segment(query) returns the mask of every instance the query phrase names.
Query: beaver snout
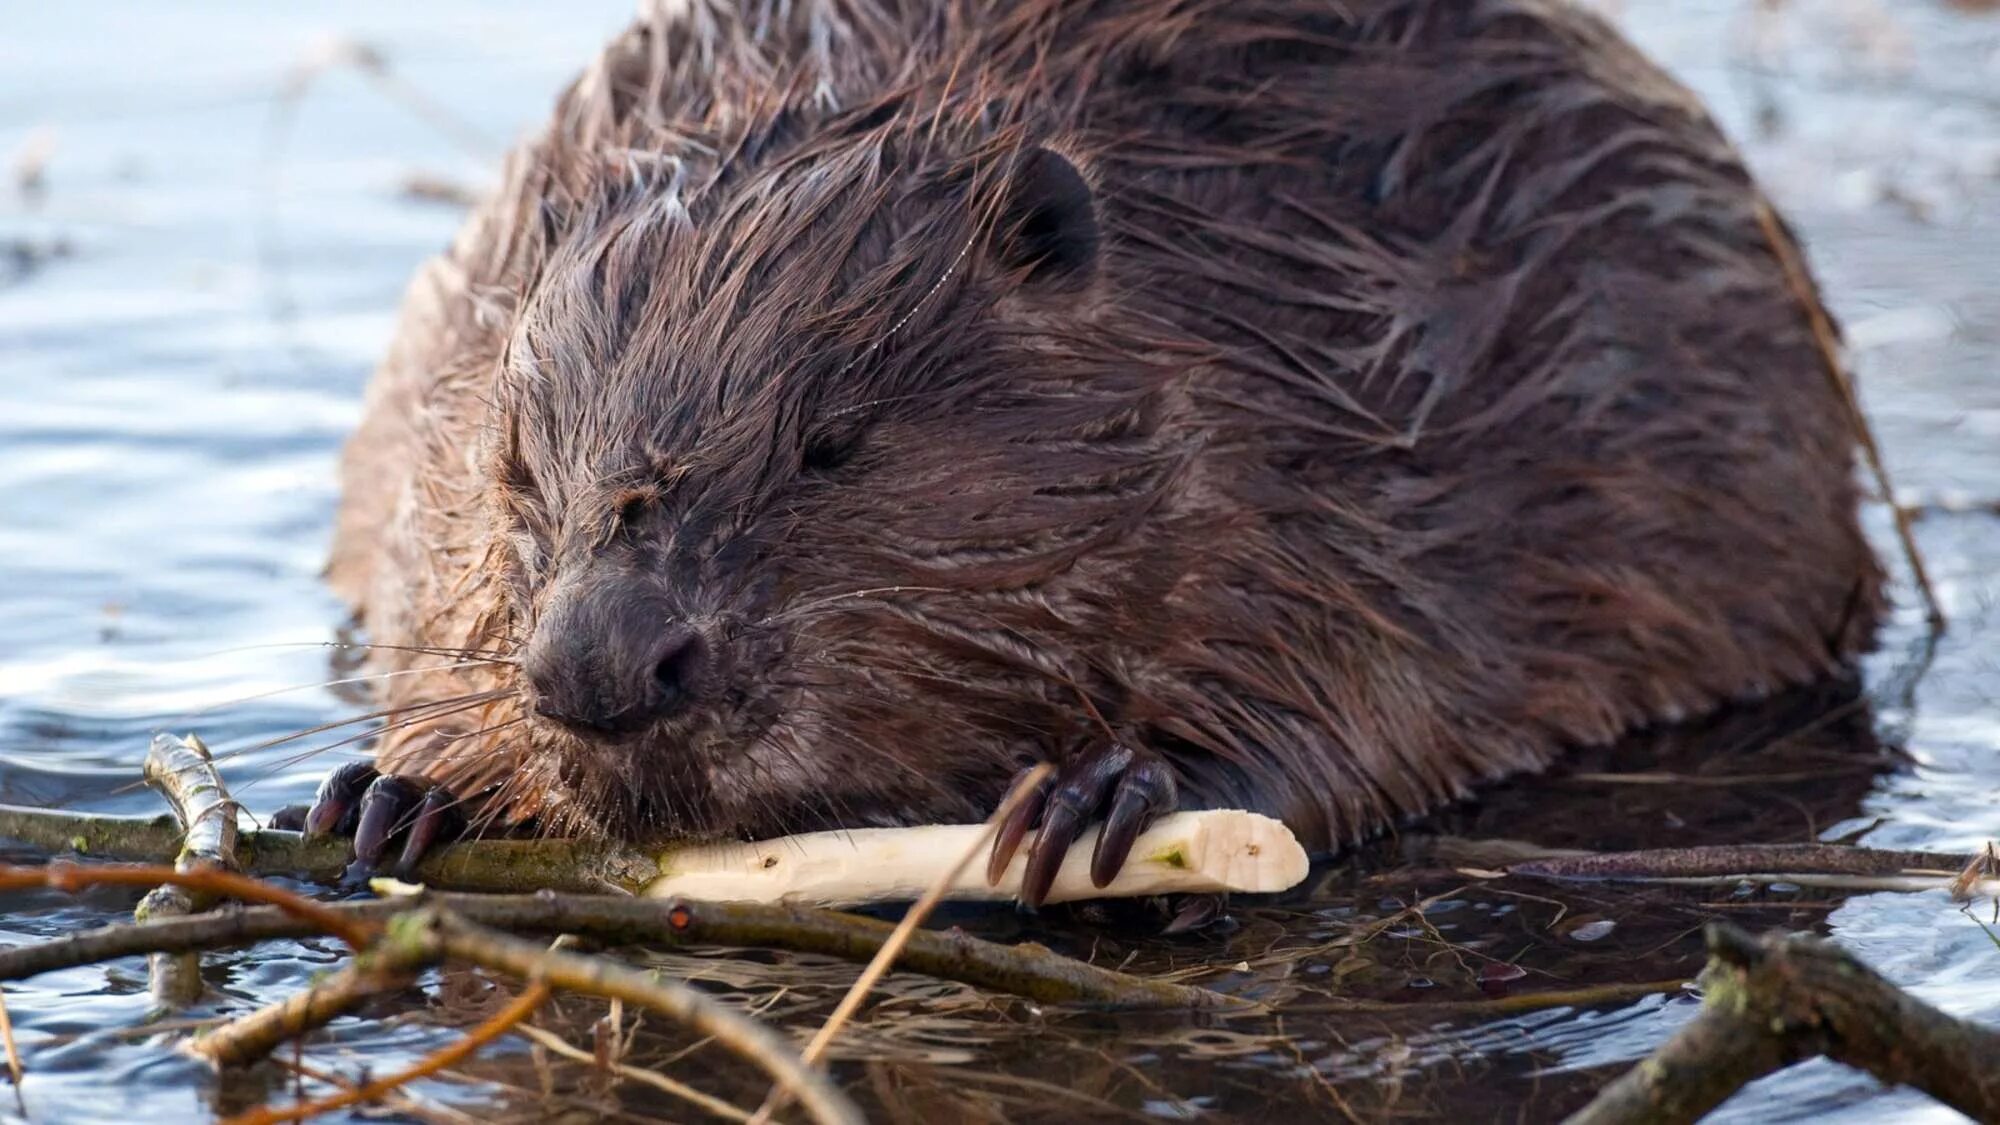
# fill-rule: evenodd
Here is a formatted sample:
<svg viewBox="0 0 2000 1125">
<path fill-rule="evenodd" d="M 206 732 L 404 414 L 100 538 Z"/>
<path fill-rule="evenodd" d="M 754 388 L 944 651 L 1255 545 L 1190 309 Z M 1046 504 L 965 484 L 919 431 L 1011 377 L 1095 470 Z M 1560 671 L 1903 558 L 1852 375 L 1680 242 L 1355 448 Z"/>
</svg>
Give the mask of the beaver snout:
<svg viewBox="0 0 2000 1125">
<path fill-rule="evenodd" d="M 626 737 L 688 711 L 710 685 L 713 661 L 712 644 L 696 626 L 676 618 L 662 600 L 627 589 L 618 582 L 599 582 L 558 597 L 543 616 L 523 657 L 523 670 L 532 689 L 534 712 L 582 735 L 601 739 Z"/>
</svg>

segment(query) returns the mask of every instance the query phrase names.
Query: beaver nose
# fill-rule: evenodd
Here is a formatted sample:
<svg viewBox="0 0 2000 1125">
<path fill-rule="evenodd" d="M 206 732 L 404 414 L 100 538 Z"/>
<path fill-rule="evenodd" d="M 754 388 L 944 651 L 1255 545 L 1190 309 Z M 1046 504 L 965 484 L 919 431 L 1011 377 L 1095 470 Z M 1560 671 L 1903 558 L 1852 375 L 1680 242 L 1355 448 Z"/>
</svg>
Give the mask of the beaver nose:
<svg viewBox="0 0 2000 1125">
<path fill-rule="evenodd" d="M 645 620 L 645 615 L 625 614 L 608 621 L 600 619 L 598 630 L 583 627 L 592 614 L 573 615 L 530 645 L 523 668 L 534 690 L 534 710 L 540 715 L 582 733 L 598 737 L 629 735 L 690 709 L 706 676 L 709 648 L 699 631 L 683 623 Z"/>
<path fill-rule="evenodd" d="M 700 634 L 692 629 L 681 627 L 662 636 L 652 662 L 652 695 L 656 698 L 655 709 L 662 717 L 682 710 L 700 679 L 705 655 L 705 644 Z"/>
</svg>

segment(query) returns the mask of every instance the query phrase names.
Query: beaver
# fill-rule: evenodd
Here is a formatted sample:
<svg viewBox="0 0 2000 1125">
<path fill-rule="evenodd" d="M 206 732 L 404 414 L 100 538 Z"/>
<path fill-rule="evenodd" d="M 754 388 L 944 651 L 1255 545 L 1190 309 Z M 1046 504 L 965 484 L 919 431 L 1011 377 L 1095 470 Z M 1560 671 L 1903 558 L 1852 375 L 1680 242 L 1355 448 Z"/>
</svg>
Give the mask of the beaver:
<svg viewBox="0 0 2000 1125">
<path fill-rule="evenodd" d="M 1850 669 L 1884 607 L 1879 567 L 1858 525 L 1852 424 L 1787 233 L 1700 104 L 1595 16 L 1557 0 L 690 0 L 645 10 L 573 84 L 448 250 L 419 272 L 346 458 L 331 583 L 356 606 L 389 717 L 374 763 L 337 771 L 306 818 L 312 830 L 352 829 L 365 866 L 427 848 L 460 800 L 477 800 L 469 826 L 621 837 L 739 836 L 984 818 L 1026 765 L 1058 766 L 999 833 L 997 863 L 1039 825 L 1023 898 L 1037 903 L 1080 831 L 1102 824 L 1091 874 L 1108 880 L 1149 818 L 1177 806 L 1260 809 L 1324 852 L 1584 745 Z"/>
</svg>

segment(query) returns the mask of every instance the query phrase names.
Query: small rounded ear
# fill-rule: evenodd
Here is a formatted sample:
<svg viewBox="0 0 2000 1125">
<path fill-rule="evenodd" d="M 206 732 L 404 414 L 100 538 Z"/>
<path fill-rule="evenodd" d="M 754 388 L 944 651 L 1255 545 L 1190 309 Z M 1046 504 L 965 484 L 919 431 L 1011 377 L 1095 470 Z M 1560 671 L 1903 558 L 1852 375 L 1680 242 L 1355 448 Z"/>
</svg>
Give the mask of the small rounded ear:
<svg viewBox="0 0 2000 1125">
<path fill-rule="evenodd" d="M 1095 273 L 1101 241 L 1093 191 L 1076 166 L 1060 154 L 1038 146 L 1020 155 L 1015 164 L 998 230 L 997 253 L 1006 266 L 1026 271 L 1028 285 L 1068 291 L 1085 287 Z"/>
</svg>

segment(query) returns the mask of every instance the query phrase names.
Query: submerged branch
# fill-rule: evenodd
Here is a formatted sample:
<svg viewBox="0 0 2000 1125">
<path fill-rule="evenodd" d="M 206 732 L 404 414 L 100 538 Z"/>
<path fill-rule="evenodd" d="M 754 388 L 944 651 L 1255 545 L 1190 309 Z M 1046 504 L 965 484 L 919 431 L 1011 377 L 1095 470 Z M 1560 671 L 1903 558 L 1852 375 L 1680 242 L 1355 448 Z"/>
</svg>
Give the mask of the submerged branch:
<svg viewBox="0 0 2000 1125">
<path fill-rule="evenodd" d="M 546 984 L 534 983 L 497 1013 L 466 1033 L 463 1037 L 402 1070 L 314 1101 L 281 1107 L 265 1105 L 229 1118 L 222 1125 L 276 1125 L 280 1122 L 300 1122 L 310 1117 L 382 1098 L 410 1082 L 437 1073 L 475 1054 L 481 1047 L 515 1030 L 550 998 L 553 992 Z"/>
<path fill-rule="evenodd" d="M 441 905 L 468 919 L 514 932 L 587 935 L 609 943 L 659 947 L 728 946 L 794 950 L 859 962 L 871 960 L 895 928 L 888 922 L 816 908 L 555 894 L 477 895 L 425 892 L 421 898 L 327 904 L 321 908 L 356 923 L 377 924 L 425 903 Z M 1128 975 L 1065 957 L 1036 944 L 1005 945 L 957 931 L 916 930 L 897 958 L 902 969 L 1046 1002 L 1084 1004 L 1131 1010 L 1230 1009 L 1249 1007 L 1246 1001 L 1199 987 Z M 224 909 L 201 917 L 106 927 L 0 951 L 0 980 L 13 980 L 73 966 L 146 953 L 216 949 L 316 934 L 323 928 L 270 908 Z"/>
<path fill-rule="evenodd" d="M 283 1001 L 247 1014 L 194 1039 L 187 1050 L 217 1067 L 248 1065 L 266 1056 L 283 1043 L 326 1025 L 370 996 L 408 986 L 420 971 L 435 962 L 433 949 L 398 939 L 393 929 L 384 940 L 361 952 L 347 965 Z"/>
<path fill-rule="evenodd" d="M 1760 939 L 1718 922 L 1706 930 L 1711 959 L 1702 979 L 1706 993 L 1701 1013 L 1651 1056 L 1607 1087 L 1566 1125 L 1661 1125 L 1696 1121 L 1752 1080 L 1819 1054 L 1866 1071 L 1885 1083 L 1914 1087 L 1979 1121 L 2000 1121 L 2000 1032 L 1950 1017 L 1901 991 L 1838 947 L 1821 940 L 1774 935 Z"/>
<path fill-rule="evenodd" d="M 1959 899 L 2000 895 L 2000 878 L 1983 871 L 1981 855 L 1885 850 L 1830 844 L 1737 845 L 1558 856 L 1534 859 L 1505 867 L 1506 874 L 1566 881 L 1609 881 L 1695 884 L 1782 883 L 1852 890 L 1922 891 L 1945 888 Z"/>
</svg>

